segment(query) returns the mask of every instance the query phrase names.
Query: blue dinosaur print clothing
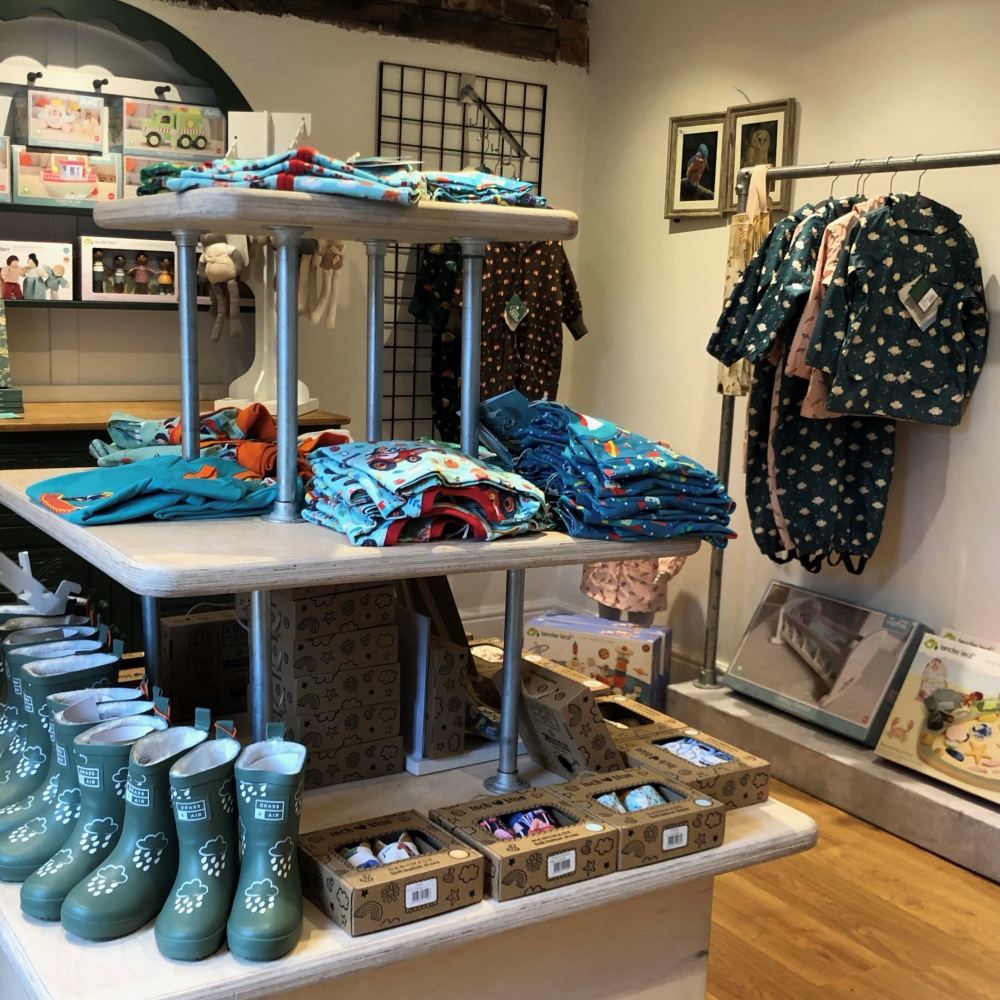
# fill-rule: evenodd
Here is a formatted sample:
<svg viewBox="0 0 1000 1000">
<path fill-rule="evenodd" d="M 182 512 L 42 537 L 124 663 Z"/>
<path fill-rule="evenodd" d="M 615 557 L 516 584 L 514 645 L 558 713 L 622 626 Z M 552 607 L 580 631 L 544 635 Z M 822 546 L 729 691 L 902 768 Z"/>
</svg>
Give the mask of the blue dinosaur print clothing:
<svg viewBox="0 0 1000 1000">
<path fill-rule="evenodd" d="M 496 417 L 490 427 L 516 454 L 515 469 L 543 488 L 566 532 L 577 537 L 620 541 L 695 536 L 722 547 L 734 535 L 728 524 L 734 505 L 718 477 L 687 456 L 607 421 L 583 415 L 559 403 L 537 400 L 526 409 L 527 420 L 511 426 Z M 487 402 L 482 411 L 487 423 L 497 412 Z"/>
<path fill-rule="evenodd" d="M 485 541 L 543 529 L 547 525 L 544 493 L 518 474 L 470 458 L 454 447 L 436 442 L 388 441 L 375 443 L 357 442 L 317 449 L 310 457 L 314 476 L 306 496 L 305 519 L 344 533 L 353 544 L 382 546 L 411 541 L 430 541 L 442 538 L 465 538 Z"/>
</svg>

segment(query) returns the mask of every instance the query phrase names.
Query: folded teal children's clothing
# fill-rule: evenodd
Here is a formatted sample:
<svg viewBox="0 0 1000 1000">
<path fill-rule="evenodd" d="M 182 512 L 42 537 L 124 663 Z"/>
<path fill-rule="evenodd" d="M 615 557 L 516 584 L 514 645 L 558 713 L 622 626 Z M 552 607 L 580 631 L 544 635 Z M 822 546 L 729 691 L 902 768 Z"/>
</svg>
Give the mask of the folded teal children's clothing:
<svg viewBox="0 0 1000 1000">
<path fill-rule="evenodd" d="M 256 478 L 238 463 L 222 459 L 186 460 L 172 455 L 131 464 L 72 473 L 42 481 L 29 487 L 27 493 L 34 502 L 73 523 L 92 526 L 139 520 L 149 518 L 167 520 L 224 518 L 264 514 L 272 507 L 277 495 L 277 487 L 273 480 Z"/>
</svg>

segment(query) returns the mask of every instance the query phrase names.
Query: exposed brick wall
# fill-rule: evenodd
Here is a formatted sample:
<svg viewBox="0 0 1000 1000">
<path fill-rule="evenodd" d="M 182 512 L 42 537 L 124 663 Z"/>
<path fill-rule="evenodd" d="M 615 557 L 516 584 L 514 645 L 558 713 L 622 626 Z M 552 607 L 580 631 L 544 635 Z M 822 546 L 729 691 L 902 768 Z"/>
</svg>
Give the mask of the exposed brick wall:
<svg viewBox="0 0 1000 1000">
<path fill-rule="evenodd" d="M 588 20 L 590 0 L 366 0 L 362 2 L 355 0 L 172 0 L 188 6 L 244 11 L 280 16 L 288 15 L 314 21 L 420 39 L 462 44 L 494 52 L 584 66 L 589 62 Z"/>
</svg>

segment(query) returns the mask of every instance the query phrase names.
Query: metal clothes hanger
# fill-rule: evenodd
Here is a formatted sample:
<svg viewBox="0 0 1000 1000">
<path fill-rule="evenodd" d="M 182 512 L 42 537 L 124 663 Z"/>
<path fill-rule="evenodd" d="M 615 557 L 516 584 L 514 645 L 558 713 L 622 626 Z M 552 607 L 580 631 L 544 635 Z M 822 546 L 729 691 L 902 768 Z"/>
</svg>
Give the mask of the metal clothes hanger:
<svg viewBox="0 0 1000 1000">
<path fill-rule="evenodd" d="M 840 175 L 834 175 L 834 176 L 831 182 L 830 189 L 828 197 L 831 201 L 833 198 L 833 192 L 834 186 Z M 827 162 L 827 169 L 829 169 L 833 162 L 832 160 Z"/>
</svg>

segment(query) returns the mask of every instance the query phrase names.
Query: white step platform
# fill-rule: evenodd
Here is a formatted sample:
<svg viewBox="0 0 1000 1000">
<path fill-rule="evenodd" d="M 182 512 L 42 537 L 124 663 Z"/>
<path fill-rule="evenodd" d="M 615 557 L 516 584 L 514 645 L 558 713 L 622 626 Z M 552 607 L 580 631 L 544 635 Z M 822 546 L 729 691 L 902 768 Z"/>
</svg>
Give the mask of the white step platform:
<svg viewBox="0 0 1000 1000">
<path fill-rule="evenodd" d="M 169 961 L 158 955 L 151 925 L 126 938 L 101 944 L 86 943 L 67 934 L 60 925 L 27 920 L 18 909 L 18 885 L 0 884 L 0 997 L 7 1000 L 212 1000 L 281 997 L 293 1000 L 334 996 L 416 1000 L 507 1000 L 528 988 L 532 996 L 600 1000 L 615 996 L 639 1000 L 693 1000 L 705 997 L 713 876 L 809 849 L 816 841 L 816 823 L 800 812 L 775 800 L 729 813 L 724 845 L 700 854 L 503 903 L 487 900 L 461 911 L 353 939 L 307 902 L 302 939 L 290 956 L 270 964 L 239 961 L 225 950 L 198 964 Z M 486 765 L 419 777 L 401 775 L 306 793 L 303 830 L 311 830 L 410 808 L 422 811 L 482 795 L 482 782 L 494 769 Z M 520 772 L 535 785 L 559 780 L 523 759 Z"/>
<path fill-rule="evenodd" d="M 889 832 L 994 881 L 1000 881 L 1000 807 L 937 782 L 876 756 L 874 751 L 732 692 L 727 688 L 708 690 L 689 682 L 670 687 L 668 697 L 668 711 L 679 719 L 770 760 L 775 777 Z"/>
</svg>

